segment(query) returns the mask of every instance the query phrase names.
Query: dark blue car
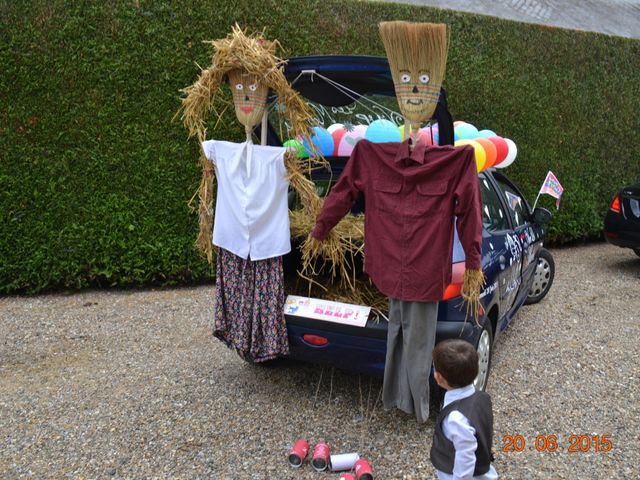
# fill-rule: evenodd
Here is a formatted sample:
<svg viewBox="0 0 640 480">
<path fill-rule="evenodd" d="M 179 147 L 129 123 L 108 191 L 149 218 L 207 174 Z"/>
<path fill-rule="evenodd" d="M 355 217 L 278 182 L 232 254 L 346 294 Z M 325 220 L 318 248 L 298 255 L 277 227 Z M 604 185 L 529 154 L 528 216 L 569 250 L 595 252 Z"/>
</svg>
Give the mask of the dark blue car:
<svg viewBox="0 0 640 480">
<path fill-rule="evenodd" d="M 547 210 L 539 208 L 533 211 L 520 191 L 500 170 L 490 169 L 479 174 L 483 203 L 483 226 L 482 265 L 486 281 L 481 300 L 483 306 L 479 325 L 466 317 L 459 292 L 464 270 L 464 250 L 456 237 L 454 244 L 452 272 L 453 280 L 439 305 L 436 342 L 449 338 L 464 338 L 477 347 L 480 358 L 480 372 L 475 383 L 478 389 L 485 389 L 489 372 L 493 345 L 523 304 L 540 301 L 551 287 L 554 271 L 553 257 L 543 248 L 544 234 L 543 226 L 552 217 Z M 347 115 L 367 122 L 383 116 L 393 119 L 389 111 L 397 107 L 392 79 L 386 58 L 354 56 L 315 56 L 289 59 L 285 72 L 292 85 L 316 108 L 319 123 L 344 122 Z M 387 321 L 371 313 L 364 327 L 294 315 L 286 315 L 292 358 L 379 376 L 383 376 L 386 350 Z M 453 144 L 453 122 L 447 107 L 445 95 L 443 91 L 433 119 L 439 124 L 439 144 Z M 285 274 L 292 278 L 300 267 L 298 254 L 294 250 L 285 260 Z M 335 183 L 347 158 L 329 156 L 332 172 L 331 182 Z M 278 128 L 271 121 L 269 133 L 270 142 L 277 144 L 283 140 L 277 135 Z M 364 113 L 357 113 L 356 105 L 370 100 L 375 107 L 367 106 Z M 321 186 L 326 179 L 320 172 L 313 177 Z M 354 211 L 361 207 L 354 205 Z"/>
</svg>

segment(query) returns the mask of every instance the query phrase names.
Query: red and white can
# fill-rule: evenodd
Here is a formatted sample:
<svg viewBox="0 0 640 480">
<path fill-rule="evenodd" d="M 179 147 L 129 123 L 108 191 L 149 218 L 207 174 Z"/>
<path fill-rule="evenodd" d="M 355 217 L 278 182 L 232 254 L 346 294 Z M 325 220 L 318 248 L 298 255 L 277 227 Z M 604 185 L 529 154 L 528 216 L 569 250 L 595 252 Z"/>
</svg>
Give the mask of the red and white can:
<svg viewBox="0 0 640 480">
<path fill-rule="evenodd" d="M 313 468 L 318 472 L 323 471 L 328 468 L 330 455 L 329 450 L 329 444 L 322 442 L 315 445 L 311 463 Z"/>
<path fill-rule="evenodd" d="M 373 470 L 370 464 L 364 459 L 359 459 L 354 465 L 356 476 L 356 480 L 373 480 Z"/>
<path fill-rule="evenodd" d="M 355 477 L 352 475 L 348 473 L 343 473 L 339 478 L 339 480 L 355 480 Z"/>
<path fill-rule="evenodd" d="M 304 462 L 308 454 L 309 450 L 309 445 L 307 441 L 303 439 L 298 439 L 290 451 L 288 457 L 289 465 L 295 468 L 299 468 Z"/>
</svg>

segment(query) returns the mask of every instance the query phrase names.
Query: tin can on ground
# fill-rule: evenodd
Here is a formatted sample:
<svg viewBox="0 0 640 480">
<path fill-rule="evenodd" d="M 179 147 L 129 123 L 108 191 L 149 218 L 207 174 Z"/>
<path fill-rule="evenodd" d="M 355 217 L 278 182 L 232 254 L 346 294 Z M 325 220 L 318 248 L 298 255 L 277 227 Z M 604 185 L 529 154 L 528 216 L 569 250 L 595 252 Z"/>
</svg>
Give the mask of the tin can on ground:
<svg viewBox="0 0 640 480">
<path fill-rule="evenodd" d="M 324 471 L 328 467 L 330 455 L 329 452 L 329 444 L 322 442 L 315 445 L 312 460 L 312 467 L 317 471 Z"/>
<path fill-rule="evenodd" d="M 371 466 L 366 459 L 359 459 L 355 464 L 356 480 L 373 480 L 373 470 Z"/>
<path fill-rule="evenodd" d="M 344 454 L 336 454 L 330 455 L 330 471 L 335 472 L 349 470 L 353 469 L 355 464 L 360 457 L 359 457 L 358 453 L 346 453 Z"/>
<path fill-rule="evenodd" d="M 298 439 L 290 451 L 288 457 L 289 465 L 295 468 L 299 468 L 303 463 L 306 458 L 309 451 L 309 445 L 307 441 L 303 439 Z"/>
<path fill-rule="evenodd" d="M 355 477 L 352 475 L 348 473 L 343 473 L 339 478 L 339 480 L 355 480 Z"/>
</svg>

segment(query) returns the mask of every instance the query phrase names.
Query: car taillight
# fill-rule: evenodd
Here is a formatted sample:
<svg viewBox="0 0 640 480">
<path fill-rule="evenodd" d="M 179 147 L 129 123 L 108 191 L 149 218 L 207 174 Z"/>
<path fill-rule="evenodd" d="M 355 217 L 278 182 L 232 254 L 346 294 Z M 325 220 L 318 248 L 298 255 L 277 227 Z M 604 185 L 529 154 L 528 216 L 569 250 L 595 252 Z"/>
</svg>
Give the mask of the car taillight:
<svg viewBox="0 0 640 480">
<path fill-rule="evenodd" d="M 620 201 L 618 195 L 616 195 L 610 207 L 610 209 L 616 213 L 620 213 L 621 212 L 620 205 Z"/>
<path fill-rule="evenodd" d="M 307 343 L 311 345 L 318 346 L 323 346 L 328 344 L 329 342 L 327 338 L 321 336 L 309 334 L 304 334 L 303 336 L 303 340 Z"/>
<path fill-rule="evenodd" d="M 442 300 L 447 300 L 460 296 L 461 292 L 462 284 L 460 283 L 450 283 L 446 288 L 443 295 Z"/>
<path fill-rule="evenodd" d="M 452 263 L 452 277 L 451 282 L 446 288 L 444 292 L 442 300 L 448 300 L 460 296 L 464 274 L 465 268 L 465 263 L 463 262 Z"/>
</svg>

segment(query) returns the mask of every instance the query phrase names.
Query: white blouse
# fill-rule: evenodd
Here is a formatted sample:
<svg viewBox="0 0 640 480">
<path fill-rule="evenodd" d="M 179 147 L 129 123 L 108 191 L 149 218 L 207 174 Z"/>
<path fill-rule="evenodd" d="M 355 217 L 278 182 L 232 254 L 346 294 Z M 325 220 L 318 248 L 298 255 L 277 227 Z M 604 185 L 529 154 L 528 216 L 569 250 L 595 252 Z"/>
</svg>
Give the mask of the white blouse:
<svg viewBox="0 0 640 480">
<path fill-rule="evenodd" d="M 245 259 L 258 260 L 266 259 L 286 254 L 291 250 L 288 208 L 288 184 L 284 162 L 285 147 L 279 147 L 255 145 L 251 142 L 237 143 L 214 140 L 209 140 L 202 143 L 205 156 L 214 163 L 217 182 L 217 194 L 213 235 L 213 244 L 223 248 Z"/>
</svg>

